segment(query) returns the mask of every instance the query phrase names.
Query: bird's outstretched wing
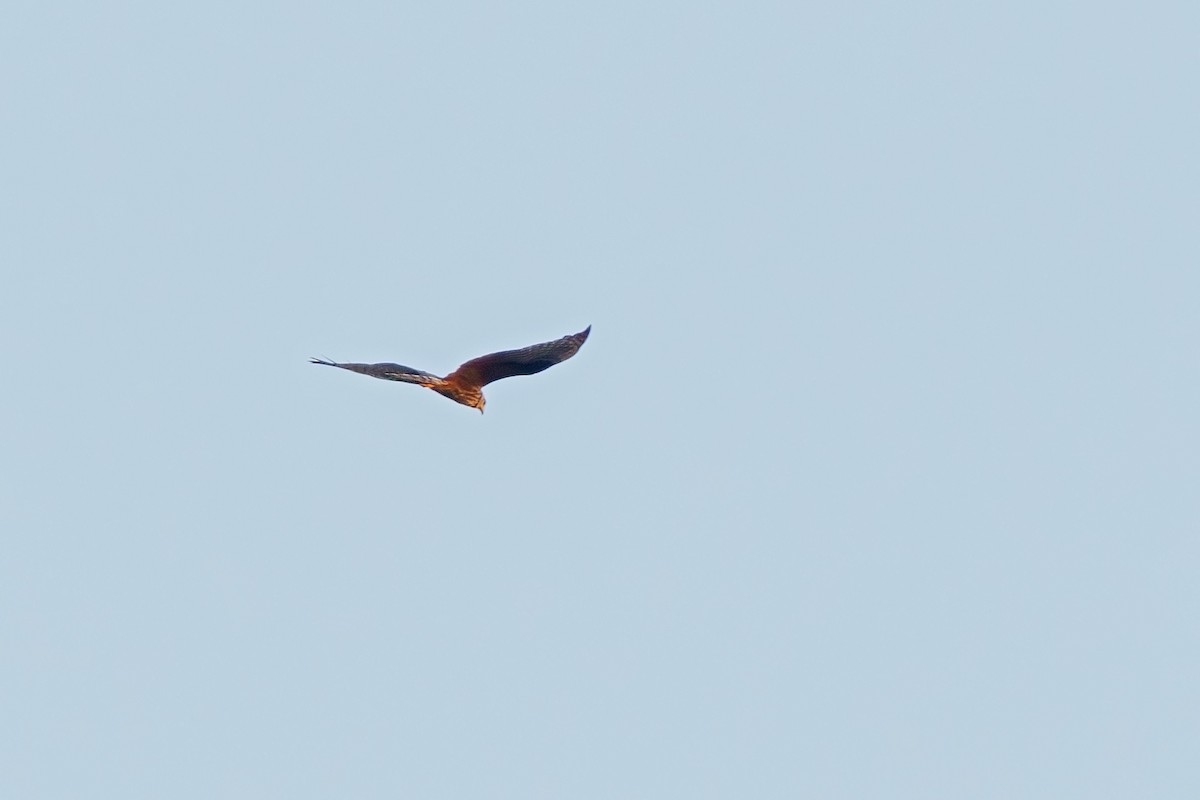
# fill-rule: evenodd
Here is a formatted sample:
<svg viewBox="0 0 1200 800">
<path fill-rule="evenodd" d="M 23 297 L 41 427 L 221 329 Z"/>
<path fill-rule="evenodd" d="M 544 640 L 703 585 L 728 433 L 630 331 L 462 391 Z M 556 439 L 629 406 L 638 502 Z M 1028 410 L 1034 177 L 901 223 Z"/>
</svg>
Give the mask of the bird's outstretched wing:
<svg viewBox="0 0 1200 800">
<path fill-rule="evenodd" d="M 481 387 L 495 381 L 512 376 L 536 374 L 573 356 L 587 339 L 590 332 L 589 326 L 585 330 L 553 341 L 534 345 L 521 349 L 497 352 L 467 361 L 445 378 L 447 382 Z"/>
<path fill-rule="evenodd" d="M 336 367 L 377 378 L 410 383 L 426 386 L 441 385 L 442 379 L 430 373 L 394 363 L 377 363 L 373 364 L 351 363 L 340 363 L 318 358 L 311 358 L 310 363 Z"/>
</svg>

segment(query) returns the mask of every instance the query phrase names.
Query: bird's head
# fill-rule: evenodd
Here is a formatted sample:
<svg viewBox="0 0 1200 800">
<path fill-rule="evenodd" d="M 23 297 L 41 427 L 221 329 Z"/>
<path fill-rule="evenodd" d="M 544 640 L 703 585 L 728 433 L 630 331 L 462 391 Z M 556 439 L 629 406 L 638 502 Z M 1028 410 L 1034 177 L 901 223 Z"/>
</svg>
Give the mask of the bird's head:
<svg viewBox="0 0 1200 800">
<path fill-rule="evenodd" d="M 483 414 L 486 403 L 484 396 L 480 393 L 476 401 L 472 405 L 479 410 L 481 414 Z"/>
</svg>

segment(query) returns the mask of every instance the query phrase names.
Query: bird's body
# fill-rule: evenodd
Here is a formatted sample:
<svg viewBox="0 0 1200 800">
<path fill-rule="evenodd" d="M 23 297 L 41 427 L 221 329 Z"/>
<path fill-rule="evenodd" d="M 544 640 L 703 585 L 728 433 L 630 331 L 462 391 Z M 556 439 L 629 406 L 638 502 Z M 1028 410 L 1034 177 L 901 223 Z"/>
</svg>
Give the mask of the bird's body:
<svg viewBox="0 0 1200 800">
<path fill-rule="evenodd" d="M 516 350 L 497 352 L 467 361 L 447 376 L 443 377 L 402 365 L 391 363 L 364 364 L 358 363 L 340 363 L 322 359 L 310 359 L 311 363 L 332 366 L 378 378 L 421 385 L 461 404 L 476 408 L 482 413 L 486 402 L 481 387 L 497 380 L 518 375 L 536 374 L 573 356 L 587 339 L 591 329 L 589 325 L 585 330 L 559 339 Z"/>
</svg>

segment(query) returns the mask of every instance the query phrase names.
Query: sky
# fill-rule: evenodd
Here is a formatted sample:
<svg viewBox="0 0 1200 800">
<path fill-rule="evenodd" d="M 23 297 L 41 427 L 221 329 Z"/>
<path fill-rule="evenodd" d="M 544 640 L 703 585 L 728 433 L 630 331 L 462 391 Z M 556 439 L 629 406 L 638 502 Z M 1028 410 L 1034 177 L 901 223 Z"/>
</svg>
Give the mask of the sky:
<svg viewBox="0 0 1200 800">
<path fill-rule="evenodd" d="M 933 798 L 1196 797 L 1200 789 L 1199 383 L 1196 368 L 1200 190 L 1199 13 L 1193 3 L 490 3 L 14 3 L 0 14 L 0 331 L 6 351 L 0 429 L 0 796 L 15 798 Z M 551 340 L 593 325 L 576 357 L 542 374 L 491 384 L 484 416 L 423 389 L 309 365 L 308 357 L 401 363 L 441 374 L 485 352 Z"/>
</svg>

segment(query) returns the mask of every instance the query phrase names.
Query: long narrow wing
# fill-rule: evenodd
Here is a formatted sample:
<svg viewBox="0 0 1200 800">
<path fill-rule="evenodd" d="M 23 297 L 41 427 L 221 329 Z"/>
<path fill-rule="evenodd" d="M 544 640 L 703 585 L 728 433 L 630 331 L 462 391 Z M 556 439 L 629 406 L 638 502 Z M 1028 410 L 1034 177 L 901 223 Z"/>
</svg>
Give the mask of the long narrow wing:
<svg viewBox="0 0 1200 800">
<path fill-rule="evenodd" d="M 483 386 L 495 381 L 512 376 L 536 374 L 573 356 L 588 338 L 590 331 L 590 324 L 585 330 L 553 341 L 534 345 L 520 349 L 493 353 L 467 361 L 446 377 L 446 381 L 478 386 Z"/>
<path fill-rule="evenodd" d="M 442 379 L 430 373 L 394 363 L 379 363 L 373 364 L 351 363 L 340 363 L 311 357 L 310 363 L 331 366 L 340 368 L 377 378 L 410 383 L 426 386 L 442 384 Z"/>
</svg>

